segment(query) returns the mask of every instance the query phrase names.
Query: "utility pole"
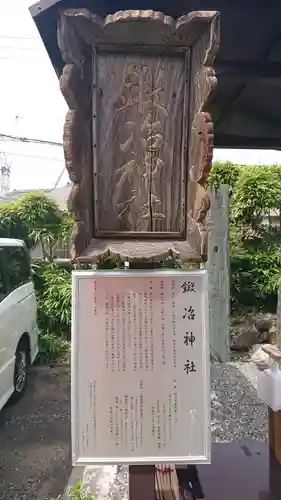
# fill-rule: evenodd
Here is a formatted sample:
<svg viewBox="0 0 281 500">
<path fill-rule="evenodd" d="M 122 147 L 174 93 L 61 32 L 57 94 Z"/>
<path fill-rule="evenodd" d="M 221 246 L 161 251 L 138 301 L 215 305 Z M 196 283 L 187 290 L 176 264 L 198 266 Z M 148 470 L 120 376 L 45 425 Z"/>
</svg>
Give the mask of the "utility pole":
<svg viewBox="0 0 281 500">
<path fill-rule="evenodd" d="M 0 196 L 4 196 L 10 189 L 10 182 L 11 166 L 11 162 L 7 156 L 4 152 L 0 152 Z"/>
</svg>

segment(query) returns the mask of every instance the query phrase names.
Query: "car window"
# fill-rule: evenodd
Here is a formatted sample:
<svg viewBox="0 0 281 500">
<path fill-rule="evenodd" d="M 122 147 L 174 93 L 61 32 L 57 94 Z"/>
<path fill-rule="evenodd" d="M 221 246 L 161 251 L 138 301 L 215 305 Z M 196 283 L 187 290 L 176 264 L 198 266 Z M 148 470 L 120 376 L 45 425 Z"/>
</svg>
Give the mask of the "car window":
<svg viewBox="0 0 281 500">
<path fill-rule="evenodd" d="M 7 263 L 7 269 L 11 288 L 14 289 L 30 281 L 31 277 L 29 257 L 27 252 L 24 247 L 4 247 Z"/>
</svg>

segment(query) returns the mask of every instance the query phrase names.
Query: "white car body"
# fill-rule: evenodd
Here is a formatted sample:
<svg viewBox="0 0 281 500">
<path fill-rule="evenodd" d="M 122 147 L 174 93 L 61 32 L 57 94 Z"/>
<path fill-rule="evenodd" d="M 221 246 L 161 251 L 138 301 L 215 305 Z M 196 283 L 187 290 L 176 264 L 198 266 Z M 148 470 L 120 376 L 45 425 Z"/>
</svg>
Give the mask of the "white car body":
<svg viewBox="0 0 281 500">
<path fill-rule="evenodd" d="M 15 354 L 20 341 L 26 342 L 28 346 L 29 364 L 33 363 L 38 352 L 37 306 L 34 285 L 31 278 L 31 272 L 28 252 L 23 241 L 19 240 L 4 238 L 0 238 L 0 411 L 5 404 L 14 392 Z"/>
</svg>

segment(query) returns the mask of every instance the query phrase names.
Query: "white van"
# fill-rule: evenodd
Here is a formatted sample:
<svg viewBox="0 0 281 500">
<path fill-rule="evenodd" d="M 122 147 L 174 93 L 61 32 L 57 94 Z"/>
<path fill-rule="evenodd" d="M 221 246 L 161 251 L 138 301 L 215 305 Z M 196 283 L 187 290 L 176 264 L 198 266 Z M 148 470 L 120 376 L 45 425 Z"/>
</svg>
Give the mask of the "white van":
<svg viewBox="0 0 281 500">
<path fill-rule="evenodd" d="M 23 241 L 12 239 L 0 238 L 0 410 L 12 395 L 16 400 L 22 395 L 26 387 L 28 370 L 28 366 L 33 363 L 38 352 L 37 312 L 35 291 L 31 276 L 30 260 L 27 250 Z"/>
</svg>

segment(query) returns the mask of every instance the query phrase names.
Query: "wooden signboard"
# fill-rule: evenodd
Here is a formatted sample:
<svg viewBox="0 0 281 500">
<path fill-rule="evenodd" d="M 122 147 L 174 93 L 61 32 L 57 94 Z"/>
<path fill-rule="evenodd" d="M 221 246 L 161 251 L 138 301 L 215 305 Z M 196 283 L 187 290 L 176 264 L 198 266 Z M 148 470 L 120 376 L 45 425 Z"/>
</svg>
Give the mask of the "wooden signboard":
<svg viewBox="0 0 281 500">
<path fill-rule="evenodd" d="M 155 237 L 171 237 L 181 239 L 184 235 L 185 194 L 187 153 L 187 117 L 189 73 L 189 57 L 176 56 L 146 56 L 142 54 L 114 54 L 94 50 L 94 72 L 95 76 L 93 101 L 97 108 L 94 121 L 94 133 L 97 138 L 97 152 L 94 159 L 94 171 L 96 176 L 94 201 L 97 207 L 95 223 L 96 235 L 111 238 L 115 236 L 144 238 Z"/>
<path fill-rule="evenodd" d="M 168 256 L 177 256 L 184 262 L 200 262 L 206 255 L 206 216 L 210 203 L 205 185 L 211 166 L 214 137 L 212 120 L 207 108 L 217 83 L 212 65 L 219 45 L 219 14 L 215 11 L 194 11 L 175 19 L 156 10 L 125 10 L 101 17 L 91 10 L 65 7 L 75 5 L 75 1 L 41 0 L 34 8 L 34 12 L 49 11 L 50 18 L 57 19 L 57 44 L 65 64 L 60 80 L 60 87 L 69 107 L 64 130 L 64 151 L 66 166 L 73 185 L 68 205 L 75 219 L 71 249 L 72 260 L 81 263 L 95 263 L 107 257 L 129 262 L 132 268 L 149 267 Z M 189 279 L 184 273 L 135 275 L 127 274 L 74 274 L 73 326 L 74 346 L 72 367 L 74 384 L 72 403 L 74 463 L 196 463 L 209 461 L 208 418 L 208 343 L 206 339 L 206 277 L 203 271 L 190 276 L 190 281 L 195 284 L 196 292 L 181 293 L 182 287 Z M 155 500 L 154 466 L 130 465 L 129 497 L 134 500 Z M 160 344 L 155 352 L 155 370 L 152 366 L 151 353 L 147 370 L 145 354 L 141 356 L 141 338 L 145 339 L 145 316 L 152 326 L 152 338 Z M 138 418 L 130 417 L 129 437 L 125 437 L 126 393 L 134 399 L 129 411 Z M 130 300 L 131 314 L 122 312 L 122 300 Z M 170 403 L 173 394 L 178 394 L 178 414 Z M 159 314 L 152 322 L 149 306 L 152 302 Z M 116 341 L 117 331 L 125 318 L 122 340 Z M 195 310 L 195 319 L 185 317 L 190 307 Z M 145 398 L 145 414 L 141 420 L 141 398 Z M 107 293 L 114 305 L 113 314 L 107 305 Z M 48 24 L 44 27 L 52 40 L 53 35 Z M 173 340 L 178 347 L 177 356 L 173 355 Z M 152 280 L 152 298 L 148 298 L 150 280 Z M 106 358 L 106 337 L 111 357 Z M 100 12 L 106 12 L 106 6 L 99 2 Z M 134 316 L 134 299 L 139 301 L 136 305 L 136 320 Z M 161 287 L 163 281 L 165 290 L 163 301 Z M 190 346 L 189 335 L 195 339 Z M 154 417 L 156 424 L 152 424 L 152 407 Z M 162 360 L 163 350 L 168 354 Z"/>
<path fill-rule="evenodd" d="M 210 463 L 210 410 L 209 397 L 210 391 L 208 335 L 207 272 L 202 270 L 192 272 L 182 271 L 145 271 L 93 272 L 77 271 L 73 273 L 72 370 L 72 445 L 74 465 L 105 464 L 109 463 L 138 464 L 173 463 L 179 464 Z"/>
<path fill-rule="evenodd" d="M 69 106 L 64 132 L 64 147 L 66 163 L 73 186 L 69 201 L 69 207 L 76 221 L 72 239 L 72 257 L 80 262 L 95 262 L 107 257 L 134 262 L 156 262 L 170 255 L 176 255 L 183 261 L 200 261 L 206 253 L 205 217 L 210 203 L 204 186 L 211 166 L 213 143 L 213 125 L 208 110 L 208 103 L 216 84 L 216 80 L 212 65 L 219 41 L 218 12 L 193 12 L 176 20 L 160 12 L 148 11 L 120 11 L 102 19 L 86 9 L 61 9 L 58 29 L 58 42 L 65 65 L 60 81 L 61 90 Z"/>
</svg>

